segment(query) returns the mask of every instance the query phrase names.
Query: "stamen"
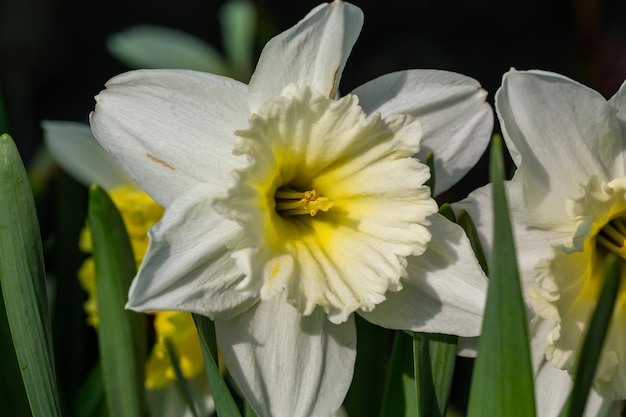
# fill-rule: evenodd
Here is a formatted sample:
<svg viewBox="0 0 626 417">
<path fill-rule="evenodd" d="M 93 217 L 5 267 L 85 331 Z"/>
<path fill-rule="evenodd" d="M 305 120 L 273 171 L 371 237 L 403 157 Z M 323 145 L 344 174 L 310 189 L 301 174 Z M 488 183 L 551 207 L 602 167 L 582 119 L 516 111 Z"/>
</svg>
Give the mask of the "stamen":
<svg viewBox="0 0 626 417">
<path fill-rule="evenodd" d="M 288 216 L 308 214 L 314 217 L 320 210 L 326 212 L 333 206 L 328 198 L 318 195 L 316 190 L 301 192 L 288 188 L 281 188 L 276 191 L 275 196 L 275 209 L 280 215 Z"/>
<path fill-rule="evenodd" d="M 622 218 L 616 218 L 604 226 L 596 237 L 596 242 L 605 248 L 626 260 L 626 224 Z"/>
</svg>

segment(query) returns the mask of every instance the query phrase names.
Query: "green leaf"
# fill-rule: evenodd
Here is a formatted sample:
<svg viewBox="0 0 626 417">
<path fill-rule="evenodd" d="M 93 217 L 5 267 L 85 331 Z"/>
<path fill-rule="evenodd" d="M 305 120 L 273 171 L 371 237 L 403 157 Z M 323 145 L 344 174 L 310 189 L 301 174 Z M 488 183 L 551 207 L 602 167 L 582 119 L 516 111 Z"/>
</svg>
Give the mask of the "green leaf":
<svg viewBox="0 0 626 417">
<path fill-rule="evenodd" d="M 389 342 L 396 331 L 383 328 L 370 323 L 357 314 L 355 318 L 358 350 L 352 382 L 344 402 L 344 406 L 348 416 L 364 416 L 371 415 L 373 410 L 379 410 L 381 406 L 390 355 Z"/>
<path fill-rule="evenodd" d="M 95 185 L 90 188 L 88 217 L 93 239 L 93 255 L 95 259 L 97 303 L 99 320 L 98 341 L 103 372 L 103 376 L 109 414 L 113 416 L 143 417 L 144 377 L 144 368 L 146 352 L 146 323 L 143 315 L 125 309 L 129 287 L 136 272 L 136 268 L 133 254 L 123 221 L 113 202 L 101 187 Z"/>
<path fill-rule="evenodd" d="M 244 82 L 248 82 L 252 73 L 253 67 L 252 61 L 253 57 L 253 47 L 256 28 L 256 10 L 252 2 L 245 0 L 230 0 L 221 8 L 219 16 L 222 29 L 222 35 L 225 52 L 230 62 L 234 78 Z"/>
<path fill-rule="evenodd" d="M 513 239 L 504 186 L 504 166 L 502 158 L 502 138 L 495 136 L 492 144 L 490 169 L 493 186 L 494 218 L 493 258 L 490 268 L 491 274 L 482 331 L 478 347 L 478 354 L 475 364 L 470 393 L 468 417 L 494 416 L 529 417 L 535 416 L 535 407 L 533 379 L 528 340 L 528 332 Z"/>
<path fill-rule="evenodd" d="M 22 377 L 33 415 L 37 417 L 59 416 L 60 411 L 53 359 L 53 351 L 45 285 L 45 276 L 39 227 L 33 199 L 29 186 L 28 178 L 17 149 L 10 135 L 0 135 L 0 254 L 0 282 L 8 321 Z"/>
<path fill-rule="evenodd" d="M 456 216 L 452 207 L 449 203 L 445 203 L 440 206 L 439 210 L 439 214 L 443 215 L 445 217 L 452 222 L 456 222 Z"/>
<path fill-rule="evenodd" d="M 450 335 L 422 333 L 414 333 L 413 338 L 413 350 L 415 369 L 417 412 L 418 417 L 445 417 L 454 373 L 458 337 Z"/>
<path fill-rule="evenodd" d="M 2 358 L 2 366 L 0 366 L 0 402 L 3 412 L 10 416 L 31 416 L 30 407 L 23 382 L 19 365 L 14 348 L 1 290 L 0 287 L 0 358 Z"/>
<path fill-rule="evenodd" d="M 107 41 L 107 48 L 112 55 L 130 68 L 148 68 L 187 69 L 225 75 L 228 71 L 224 60 L 218 51 L 203 40 L 193 35 L 174 29 L 153 25 L 137 25 L 120 32 L 111 35 Z"/>
<path fill-rule="evenodd" d="M 488 275 L 488 265 L 481 242 L 473 221 L 470 216 L 468 212 L 464 210 L 459 210 L 457 217 L 457 222 L 464 230 L 470 242 L 472 248 L 483 271 Z"/>
<path fill-rule="evenodd" d="M 210 319 L 200 315 L 192 314 L 194 321 L 196 324 L 206 370 L 211 390 L 219 417 L 241 417 L 239 410 L 219 371 L 218 367 L 214 359 L 217 355 L 217 350 L 214 325 Z"/>
<path fill-rule="evenodd" d="M 412 417 L 417 415 L 416 384 L 414 373 L 413 356 L 413 341 L 412 336 L 403 331 L 397 331 L 394 342 L 382 404 L 379 415 L 381 417 L 387 417 L 391 416 L 398 417 Z"/>
<path fill-rule="evenodd" d="M 78 391 L 74 399 L 73 409 L 75 417 L 104 417 L 108 416 L 103 381 L 102 368 L 100 362 L 97 362 Z"/>
<path fill-rule="evenodd" d="M 254 410 L 249 403 L 249 402 L 246 401 L 244 404 L 244 417 L 257 417 L 257 416 Z"/>
<path fill-rule="evenodd" d="M 176 382 L 181 395 L 191 413 L 194 417 L 198 417 L 198 414 L 196 410 L 196 406 L 193 399 L 193 395 L 190 389 L 188 381 L 184 376 L 180 366 L 179 359 L 170 339 L 165 339 L 165 345 L 173 368 L 176 376 Z"/>
<path fill-rule="evenodd" d="M 577 417 L 583 415 L 589 392 L 592 386 L 598 362 L 613 313 L 614 307 L 619 290 L 622 271 L 620 265 L 622 261 L 613 254 L 606 256 L 603 286 L 594 312 L 589 323 L 588 329 L 578 359 L 578 366 L 573 388 L 567 401 L 561 413 L 561 417 Z"/>
</svg>

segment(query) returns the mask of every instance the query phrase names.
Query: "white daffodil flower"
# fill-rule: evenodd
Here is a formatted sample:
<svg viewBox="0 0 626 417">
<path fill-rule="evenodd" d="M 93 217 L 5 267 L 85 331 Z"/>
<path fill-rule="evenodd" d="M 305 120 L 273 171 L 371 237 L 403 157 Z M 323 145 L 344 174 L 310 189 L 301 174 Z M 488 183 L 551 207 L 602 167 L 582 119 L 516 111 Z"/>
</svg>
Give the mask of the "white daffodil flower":
<svg viewBox="0 0 626 417">
<path fill-rule="evenodd" d="M 437 170 L 437 192 L 443 191 L 462 177 L 484 152 L 492 127 L 492 114 L 479 83 L 467 77 L 442 71 L 403 71 L 383 76 L 338 99 L 337 89 L 345 62 L 363 23 L 362 11 L 350 4 L 339 1 L 317 7 L 295 26 L 272 39 L 263 50 L 249 86 L 217 75 L 187 71 L 134 71 L 110 79 L 91 116 L 92 129 L 99 142 L 116 157 L 138 184 L 166 209 L 163 219 L 151 229 L 148 252 L 130 290 L 128 308 L 140 311 L 167 309 L 191 311 L 215 319 L 218 343 L 230 373 L 260 416 L 330 416 L 340 407 L 352 379 L 356 345 L 353 312 L 382 327 L 473 336 L 479 333 L 487 283 L 461 228 L 440 216 L 425 184 L 430 174 L 418 157 L 434 150 Z"/>
<path fill-rule="evenodd" d="M 603 261 L 607 253 L 613 252 L 626 261 L 625 245 L 626 187 L 625 155 L 626 125 L 626 86 L 608 101 L 598 93 L 561 75 L 542 71 L 519 72 L 512 70 L 504 76 L 501 87 L 496 94 L 496 108 L 506 143 L 517 169 L 513 179 L 507 184 L 521 275 L 526 288 L 527 303 L 534 318 L 531 323 L 533 360 L 537 377 L 536 391 L 539 416 L 558 416 L 572 385 L 570 376 L 575 370 L 577 357 L 601 288 Z M 619 413 L 620 404 L 613 402 L 626 399 L 626 339 L 623 334 L 626 323 L 626 287 L 622 285 L 595 378 L 596 392 L 591 393 L 586 415 L 594 416 L 601 412 Z M 490 253 L 492 232 L 491 187 L 487 186 L 474 192 L 465 200 L 454 206 L 469 211 L 484 239 L 486 252 Z"/>
</svg>

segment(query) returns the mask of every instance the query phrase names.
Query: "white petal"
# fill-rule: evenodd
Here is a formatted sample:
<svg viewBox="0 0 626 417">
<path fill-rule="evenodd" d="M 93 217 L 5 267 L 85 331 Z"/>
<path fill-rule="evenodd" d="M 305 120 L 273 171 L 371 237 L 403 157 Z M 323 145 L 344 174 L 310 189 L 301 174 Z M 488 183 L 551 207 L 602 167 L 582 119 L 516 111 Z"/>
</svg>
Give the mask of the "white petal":
<svg viewBox="0 0 626 417">
<path fill-rule="evenodd" d="M 306 17 L 293 27 L 273 38 L 265 45 L 250 83 L 250 111 L 254 112 L 271 97 L 278 96 L 287 85 L 294 83 L 301 87 L 309 86 L 330 98 L 335 96 L 345 63 L 362 27 L 363 15 L 360 9 L 348 3 L 336 0 L 335 2 L 321 5 L 312 10 Z"/>
<path fill-rule="evenodd" d="M 496 108 L 506 142 L 513 159 L 518 167 L 516 177 L 521 176 L 525 201 L 528 210 L 532 210 L 535 224 L 555 228 L 567 221 L 563 201 L 577 193 L 579 184 L 588 179 L 590 175 L 596 175 L 607 181 L 624 172 L 622 152 L 623 146 L 614 108 L 598 93 L 561 75 L 541 71 L 519 72 L 513 70 L 504 75 L 502 86 L 496 94 Z"/>
<path fill-rule="evenodd" d="M 235 288 L 243 277 L 231 256 L 231 250 L 226 246 L 232 244 L 241 229 L 235 222 L 223 218 L 211 209 L 213 196 L 209 186 L 199 185 L 172 203 L 159 223 L 149 230 L 150 243 L 142 265 L 129 291 L 128 308 L 138 311 L 170 310 L 195 312 L 209 317 L 231 317 L 252 305 L 255 299 L 254 294 L 240 292 Z"/>
<path fill-rule="evenodd" d="M 228 369 L 260 417 L 327 417 L 338 410 L 351 383 L 356 352 L 356 338 L 354 317 L 340 325 L 331 324 L 319 308 L 311 316 L 303 316 L 287 302 L 283 293 L 268 300 L 259 302 L 256 306 L 231 320 L 215 320 L 217 339 Z"/>
<path fill-rule="evenodd" d="M 535 393 L 537 413 L 537 417 L 554 417 L 560 415 L 561 410 L 573 386 L 572 380 L 566 371 L 554 367 L 552 363 L 546 360 L 544 352 L 545 339 L 555 325 L 552 321 L 538 319 L 531 322 L 531 351 L 535 376 Z M 587 401 L 584 414 L 585 417 L 612 416 L 618 417 L 620 411 L 610 410 L 612 401 L 606 401 L 592 388 Z M 600 412 L 606 409 L 609 413 Z"/>
<path fill-rule="evenodd" d="M 621 130 L 622 143 L 624 144 L 623 149 L 626 149 L 626 80 L 621 86 L 617 93 L 609 100 L 609 103 L 615 107 L 618 111 L 617 115 Z M 626 156 L 622 149 L 622 158 L 624 162 L 625 167 L 625 171 L 626 171 Z M 618 177 L 626 174 L 626 172 L 624 173 L 616 175 Z"/>
<path fill-rule="evenodd" d="M 525 301 L 527 308 L 527 314 L 534 315 L 528 295 L 529 286 L 535 282 L 535 267 L 540 260 L 551 256 L 553 245 L 571 242 L 574 232 L 564 232 L 548 230 L 526 226 L 523 210 L 519 208 L 522 204 L 520 192 L 516 192 L 516 186 L 510 182 L 505 182 L 511 215 L 511 221 L 515 242 L 517 262 Z M 493 209 L 491 183 L 474 191 L 465 199 L 453 204 L 455 211 L 464 210 L 468 212 L 477 229 L 483 249 L 489 265 L 492 261 L 493 239 Z"/>
<path fill-rule="evenodd" d="M 480 268 L 471 248 L 469 241 L 460 227 L 439 215 L 430 216 L 432 239 L 425 253 L 420 256 L 407 258 L 409 279 L 403 282 L 403 289 L 398 292 L 387 292 L 387 300 L 368 313 L 359 312 L 366 320 L 383 327 L 416 331 L 453 334 L 466 337 L 477 336 L 480 332 L 487 288 L 487 278 Z"/>
<path fill-rule="evenodd" d="M 387 74 L 371 81 L 355 89 L 352 93 L 359 97 L 361 106 L 368 115 L 379 111 L 384 117 L 396 113 L 406 113 L 418 118 L 421 122 L 423 131 L 420 151 L 418 156 L 423 162 L 430 151 L 434 153 L 436 178 L 435 195 L 444 191 L 461 179 L 476 163 L 484 151 L 489 141 L 493 126 L 493 113 L 486 101 L 487 92 L 474 79 L 451 72 L 431 70 L 410 70 Z"/>
<path fill-rule="evenodd" d="M 245 161 L 232 155 L 235 130 L 247 126 L 248 115 L 245 85 L 227 78 L 193 71 L 142 70 L 122 74 L 108 81 L 107 88 L 96 97 L 97 105 L 91 116 L 92 129 L 100 144 L 115 156 L 134 179 L 154 200 L 165 207 L 178 195 L 198 183 L 209 183 L 226 189 L 232 183 L 231 170 Z"/>
<path fill-rule="evenodd" d="M 100 146 L 94 137 L 88 125 L 74 122 L 60 121 L 43 121 L 42 125 L 46 147 L 55 159 L 72 177 L 86 186 L 96 183 L 108 190 L 124 184 L 131 184 L 133 181 L 111 155 Z"/>
</svg>

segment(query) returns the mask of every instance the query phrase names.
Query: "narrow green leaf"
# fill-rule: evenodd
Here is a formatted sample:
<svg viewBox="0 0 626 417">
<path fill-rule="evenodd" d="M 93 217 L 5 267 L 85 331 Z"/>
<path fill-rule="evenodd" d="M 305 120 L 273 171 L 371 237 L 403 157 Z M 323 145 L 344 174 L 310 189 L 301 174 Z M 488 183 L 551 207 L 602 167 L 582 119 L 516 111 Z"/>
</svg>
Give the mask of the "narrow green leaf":
<svg viewBox="0 0 626 417">
<path fill-rule="evenodd" d="M 244 404 L 244 417 L 257 417 L 257 416 L 254 410 L 249 403 L 249 402 L 246 401 Z"/>
<path fill-rule="evenodd" d="M 171 28 L 160 26 L 143 24 L 130 27 L 121 32 L 115 33 L 108 38 L 106 45 L 110 53 L 120 61 L 131 68 L 156 68 L 185 69 L 208 72 L 222 75 L 228 72 L 226 63 L 220 53 L 213 47 L 201 39 L 191 34 Z"/>
<path fill-rule="evenodd" d="M 464 230 L 469 240 L 473 250 L 481 267 L 486 274 L 488 274 L 488 265 L 481 242 L 473 221 L 470 216 L 468 212 L 464 210 L 459 210 L 457 217 L 457 222 Z"/>
<path fill-rule="evenodd" d="M 430 173 L 430 178 L 426 181 L 425 185 L 427 185 L 431 190 L 431 196 L 434 196 L 434 193 L 436 181 L 436 174 L 434 166 L 434 155 L 432 151 L 427 154 L 426 160 L 423 162 L 429 167 Z"/>
<path fill-rule="evenodd" d="M 416 389 L 416 383 L 414 374 L 413 355 L 413 341 L 412 336 L 403 331 L 397 331 L 394 342 L 382 404 L 379 415 L 381 417 L 413 417 L 417 415 Z"/>
<path fill-rule="evenodd" d="M 241 417 L 239 410 L 219 371 L 218 367 L 214 359 L 217 355 L 217 351 L 214 325 L 210 319 L 200 315 L 192 314 L 196 325 L 202 349 L 205 366 L 211 390 L 219 417 Z"/>
<path fill-rule="evenodd" d="M 454 373 L 458 337 L 449 335 L 421 333 L 414 333 L 413 338 L 413 347 L 416 387 L 417 417 L 445 417 Z"/>
<path fill-rule="evenodd" d="M 344 406 L 348 416 L 364 416 L 371 415 L 373 410 L 379 410 L 381 406 L 390 356 L 390 342 L 395 334 L 395 330 L 389 330 L 373 324 L 364 319 L 360 315 L 355 315 L 355 322 L 357 330 L 357 343 L 358 349 L 351 386 L 344 401 Z"/>
<path fill-rule="evenodd" d="M 97 362 L 78 391 L 74 399 L 73 410 L 75 417 L 103 417 L 108 416 L 103 381 L 102 368 L 100 362 Z"/>
<path fill-rule="evenodd" d="M 170 360 L 176 376 L 176 382 L 183 399 L 194 417 L 198 417 L 198 413 L 196 410 L 196 406 L 193 399 L 193 395 L 190 389 L 188 381 L 184 376 L 180 366 L 179 360 L 171 341 L 169 339 L 165 339 L 165 344 Z"/>
<path fill-rule="evenodd" d="M 449 203 L 445 203 L 440 206 L 439 210 L 439 214 L 443 215 L 445 217 L 449 220 L 456 223 L 456 216 L 452 207 Z"/>
<path fill-rule="evenodd" d="M 16 147 L 10 135 L 0 135 L 0 254 L 0 281 L 6 312 L 19 365 L 33 415 L 37 417 L 59 416 L 60 411 L 53 359 L 53 351 L 45 285 L 45 276 L 39 228 L 33 199 L 29 186 L 27 175 Z"/>
<path fill-rule="evenodd" d="M 1 290 L 0 287 L 0 358 L 2 358 L 2 366 L 0 366 L 0 404 L 2 404 L 2 412 L 10 416 L 31 416 L 30 408 L 24 385 L 22 379 L 20 368 L 16 355 L 12 339 Z"/>
<path fill-rule="evenodd" d="M 528 340 L 528 332 L 513 239 L 504 186 L 504 169 L 502 157 L 502 138 L 495 136 L 492 144 L 490 169 L 493 186 L 494 223 L 493 257 L 490 269 L 491 274 L 481 337 L 479 341 L 478 354 L 475 364 L 470 393 L 468 417 L 494 416 L 529 417 L 535 416 L 535 407 L 533 379 Z"/>
<path fill-rule="evenodd" d="M 253 57 L 253 48 L 256 29 L 256 22 L 257 14 L 253 3 L 246 0 L 230 0 L 221 8 L 219 16 L 222 29 L 222 36 L 225 52 L 230 62 L 234 78 L 244 82 L 248 82 L 253 69 L 252 61 Z"/>
<path fill-rule="evenodd" d="M 609 254 L 606 258 L 605 262 L 604 281 L 596 307 L 589 324 L 587 332 L 578 359 L 578 366 L 572 391 L 561 413 L 561 417 L 577 417 L 583 415 L 589 391 L 592 386 L 598 362 L 613 313 L 614 307 L 619 290 L 622 271 L 620 265 L 622 261 L 613 254 Z"/>
<path fill-rule="evenodd" d="M 89 223 L 92 233 L 96 274 L 96 290 L 98 298 L 98 313 L 99 319 L 98 340 L 103 372 L 105 391 L 110 415 L 117 416 L 143 416 L 144 378 L 144 367 L 146 351 L 146 324 L 144 315 L 124 309 L 130 284 L 136 272 L 135 262 L 127 233 L 120 214 L 107 194 L 101 187 L 95 185 L 90 188 L 89 203 Z"/>
</svg>

